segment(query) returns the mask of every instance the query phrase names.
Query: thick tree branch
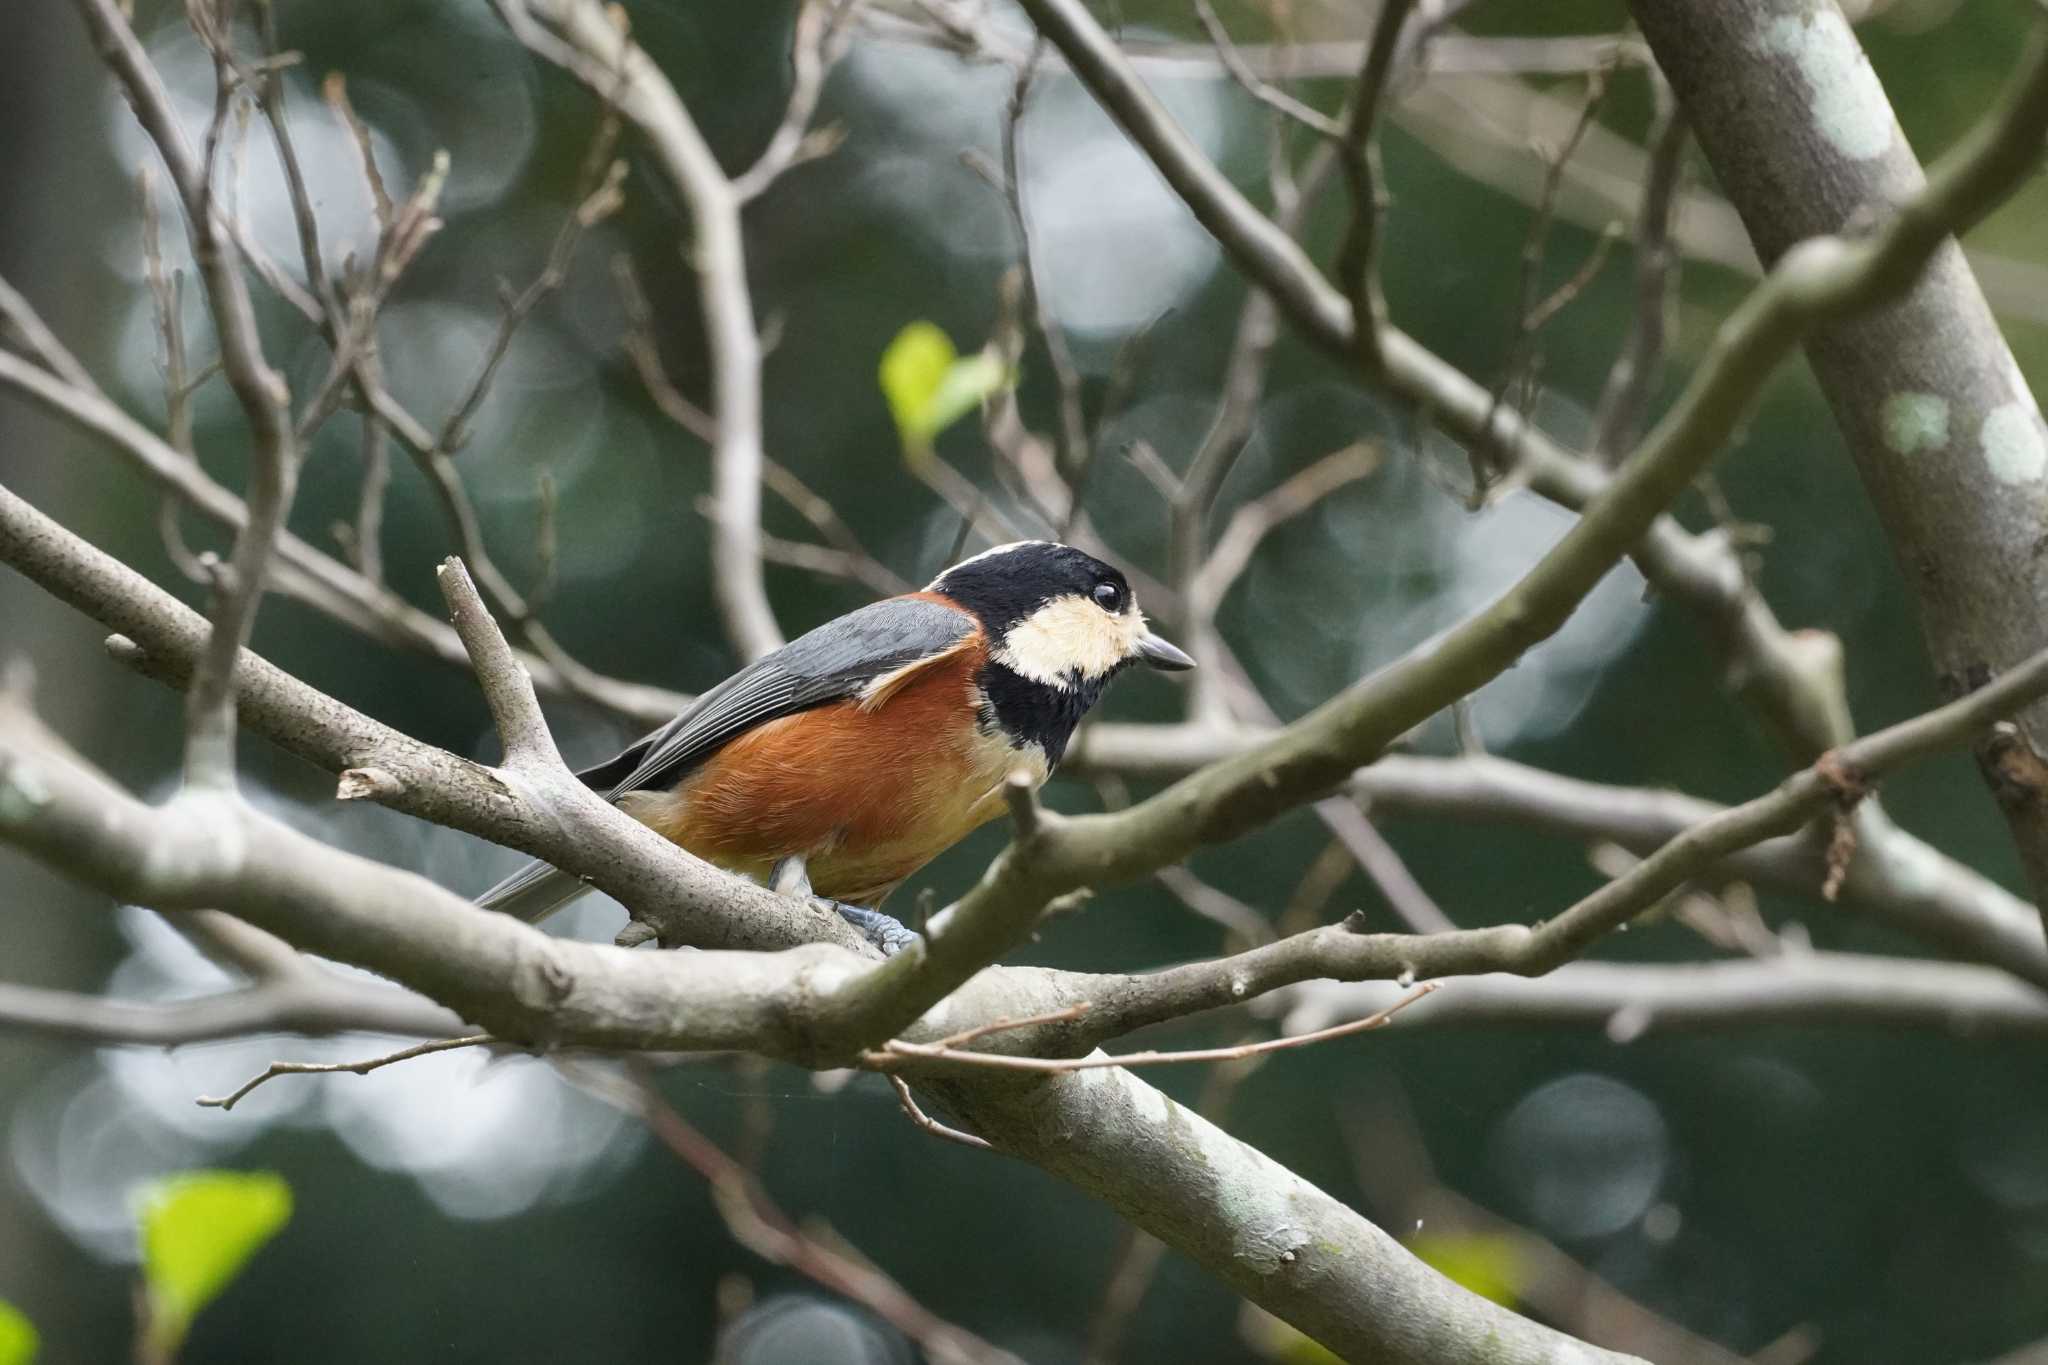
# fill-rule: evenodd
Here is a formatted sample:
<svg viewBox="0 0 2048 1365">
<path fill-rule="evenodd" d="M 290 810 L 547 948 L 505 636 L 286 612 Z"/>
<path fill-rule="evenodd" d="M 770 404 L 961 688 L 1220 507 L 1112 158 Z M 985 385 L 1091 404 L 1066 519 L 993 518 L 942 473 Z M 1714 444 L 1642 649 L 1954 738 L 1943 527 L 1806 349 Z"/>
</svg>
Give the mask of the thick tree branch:
<svg viewBox="0 0 2048 1365">
<path fill-rule="evenodd" d="M 423 878 L 332 849 L 221 793 L 191 788 L 159 808 L 138 801 L 83 764 L 10 698 L 0 716 L 0 837 L 78 881 L 123 900 L 173 912 L 217 906 L 310 952 L 370 969 L 421 992 L 510 1042 L 667 1050 L 751 1049 L 791 1058 L 824 1056 L 830 1045 L 809 1036 L 803 1001 L 863 966 L 859 957 L 819 943 L 781 953 L 645 953 L 562 940 L 471 904 Z"/>
<path fill-rule="evenodd" d="M 546 858 L 626 902 L 670 942 L 726 947 L 771 948 L 824 940 L 859 952 L 865 944 L 838 916 L 714 870 L 605 804 L 578 783 L 491 769 L 417 741 L 347 707 L 245 650 L 235 673 L 242 723 L 317 766 L 344 776 L 345 794 L 372 797 L 397 810 Z M 204 620 L 139 574 L 78 538 L 0 486 L 0 559 L 119 635 L 116 657 L 160 681 L 183 688 L 205 637 Z"/>
<path fill-rule="evenodd" d="M 2048 499 L 2048 429 L 1958 245 L 1944 241 L 1911 291 L 1881 314 L 1814 333 L 1807 352 L 1899 560 L 1944 687 L 1957 693 L 2048 644 L 2048 562 L 2037 552 Z M 1865 55 L 1835 2 L 1681 0 L 1632 6 L 1705 151 L 1765 263 L 1779 261 L 1803 239 L 1844 229 L 1883 205 L 1976 197 L 1975 209 L 1939 226 L 1958 231 L 1975 220 L 2005 186 L 2037 165 L 2042 152 L 2039 128 L 2015 120 L 1971 134 L 1964 152 L 1981 173 L 1961 178 L 1952 156 L 1926 182 Z M 2048 904 L 2048 709 L 2024 715 L 2006 747 L 1980 749 L 1979 763 L 2005 813 L 2044 915 Z M 2038 87 L 2027 97 L 2048 104 Z"/>
<path fill-rule="evenodd" d="M 1292 1323 L 1344 1359 L 1363 1362 L 1497 1362 L 1524 1365 L 1634 1360 L 1554 1333 L 1476 1296 L 1430 1270 L 1392 1238 L 1319 1189 L 1121 1068 L 1052 1077 L 1029 1085 L 938 1083 L 933 1087 L 951 1109 L 1004 1150 L 1039 1165 L 1106 1203 L 1139 1227 L 1190 1254 L 1248 1298 Z"/>
</svg>

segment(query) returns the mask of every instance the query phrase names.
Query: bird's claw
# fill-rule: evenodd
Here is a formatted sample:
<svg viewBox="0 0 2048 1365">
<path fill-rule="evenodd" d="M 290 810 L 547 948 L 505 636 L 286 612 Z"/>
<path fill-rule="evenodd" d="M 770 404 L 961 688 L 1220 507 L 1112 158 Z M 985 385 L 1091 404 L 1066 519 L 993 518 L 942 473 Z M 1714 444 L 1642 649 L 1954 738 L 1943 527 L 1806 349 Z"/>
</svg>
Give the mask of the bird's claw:
<svg viewBox="0 0 2048 1365">
<path fill-rule="evenodd" d="M 885 957 L 889 957 L 920 941 L 920 936 L 893 917 L 879 911 L 820 898 L 820 903 L 830 907 L 860 932 L 865 939 L 879 949 Z"/>
</svg>

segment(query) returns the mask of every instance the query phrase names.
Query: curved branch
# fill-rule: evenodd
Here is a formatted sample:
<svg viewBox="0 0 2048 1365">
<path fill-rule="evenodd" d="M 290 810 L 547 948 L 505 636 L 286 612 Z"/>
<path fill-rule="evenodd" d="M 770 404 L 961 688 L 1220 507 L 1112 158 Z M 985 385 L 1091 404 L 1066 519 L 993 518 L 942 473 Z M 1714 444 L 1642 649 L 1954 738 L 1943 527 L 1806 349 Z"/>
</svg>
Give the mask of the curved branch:
<svg viewBox="0 0 2048 1365">
<path fill-rule="evenodd" d="M 1115 1033 L 1254 998 L 1280 987 L 1315 978 L 1412 980 L 1500 972 L 1534 977 L 1549 973 L 1719 859 L 1769 838 L 1792 833 L 1831 805 L 1853 805 L 1879 774 L 1951 745 L 1967 742 L 1999 717 L 2048 694 L 2048 650 L 1971 696 L 1851 743 L 1787 779 L 1771 792 L 1694 824 L 1628 871 L 1563 912 L 1532 927 L 1514 924 L 1426 935 L 1366 934 L 1347 924 L 1319 928 L 1227 958 L 1112 981 L 1095 995 L 1083 1027 Z M 852 994 L 886 978 L 894 962 L 852 985 Z"/>
<path fill-rule="evenodd" d="M 1376 815 L 1520 825 L 1582 842 L 1608 842 L 1644 856 L 1726 808 L 1679 792 L 1591 783 L 1485 754 L 1446 759 L 1392 753 L 1352 773 L 1346 788 Z M 1875 802 L 1866 802 L 1854 815 L 1859 844 L 1837 902 L 1943 949 L 2048 985 L 2048 953 L 2034 908 L 1989 879 L 1892 823 Z M 1084 774 L 1106 771 L 1142 778 L 1178 778 L 1259 743 L 1267 732 L 1250 727 L 1097 724 L 1082 731 L 1065 765 Z M 1694 880 L 1711 883 L 1737 878 L 1805 897 L 1819 894 L 1828 870 L 1820 843 L 1805 832 L 1764 841 L 1698 871 Z"/>
<path fill-rule="evenodd" d="M 1616 1042 L 1629 1042 L 1651 1031 L 1728 1030 L 1800 1025 L 1928 1028 L 1968 1038 L 2048 1037 L 2048 995 L 1994 970 L 1975 966 L 1837 953 L 1791 953 L 1771 960 L 1649 965 L 1590 961 L 1570 963 L 1539 979 L 1494 973 L 1472 976 L 1407 1012 L 1413 1025 L 1557 1024 L 1601 1028 Z M 1287 1034 L 1307 1033 L 1371 1016 L 1403 997 L 1397 982 L 1307 983 L 1276 993 L 1260 1003 L 1260 1013 L 1280 1013 Z"/>
<path fill-rule="evenodd" d="M 701 301 L 712 360 L 715 430 L 713 445 L 713 592 L 728 636 L 743 660 L 758 657 L 783 643 L 764 586 L 760 523 L 763 453 L 761 421 L 761 345 L 750 300 L 740 222 L 743 197 L 727 178 L 668 79 L 594 0 L 495 0 L 510 29 L 537 54 L 565 68 L 637 127 L 691 213 L 694 236 L 687 254 L 699 274 Z"/>
<path fill-rule="evenodd" d="M 0 349 L 0 387 L 11 388 L 61 420 L 107 442 L 144 475 L 222 527 L 237 533 L 248 524 L 249 509 L 241 499 L 115 405 L 99 388 L 82 388 L 9 352 Z M 304 602 L 371 639 L 418 650 L 442 662 L 466 668 L 469 660 L 451 629 L 382 586 L 286 531 L 277 538 L 272 588 Z M 591 676 L 576 678 L 536 655 L 521 659 L 538 684 L 554 696 L 586 695 L 619 714 L 648 725 L 664 723 L 690 702 L 686 695 L 651 686 Z"/>
<path fill-rule="evenodd" d="M 1335 1199 L 1125 1070 L 1114 1068 L 1059 1076 L 1027 1085 L 933 1083 L 949 1108 L 1004 1151 L 1032 1162 L 1108 1204 L 1131 1222 L 1201 1261 L 1244 1296 L 1284 1318 L 1347 1361 L 1505 1362 L 1509 1365 L 1552 1365 L 1564 1361 L 1617 1365 L 1635 1359 L 1563 1336 L 1465 1290 L 1424 1265 L 1394 1239 Z"/>
<path fill-rule="evenodd" d="M 426 1037 L 446 1036 L 462 1026 L 457 1015 L 414 994 L 354 981 L 323 971 L 286 981 L 268 982 L 199 999 L 158 1004 L 143 1004 L 0 982 L 0 1030 L 103 1044 L 125 1043 L 169 1046 L 273 1032 L 319 1035 L 359 1031 Z"/>
<path fill-rule="evenodd" d="M 629 905 L 671 943 L 772 949 L 825 940 L 859 952 L 865 943 L 840 917 L 711 868 L 604 803 L 576 782 L 488 768 L 420 742 L 353 710 L 245 649 L 234 672 L 242 724 L 324 769 L 342 775 L 347 794 L 373 797 L 393 809 L 522 850 L 577 873 Z M 78 538 L 5 488 L 0 486 L 0 559 L 120 635 L 109 645 L 123 662 L 171 686 L 183 687 L 205 638 L 205 620 L 147 579 Z"/>
</svg>

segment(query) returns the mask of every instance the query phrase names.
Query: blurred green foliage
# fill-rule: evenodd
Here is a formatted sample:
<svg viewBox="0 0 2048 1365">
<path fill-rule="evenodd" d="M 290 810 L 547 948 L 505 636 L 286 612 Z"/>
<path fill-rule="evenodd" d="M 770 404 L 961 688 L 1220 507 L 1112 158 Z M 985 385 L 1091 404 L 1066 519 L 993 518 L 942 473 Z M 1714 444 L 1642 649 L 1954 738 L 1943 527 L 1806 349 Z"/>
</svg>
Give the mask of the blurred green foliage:
<svg viewBox="0 0 2048 1365">
<path fill-rule="evenodd" d="M 0 1365 L 33 1365 L 39 1349 L 39 1338 L 34 1326 L 22 1312 L 6 1301 L 0 1299 Z"/>
<path fill-rule="evenodd" d="M 164 1359 L 174 1357 L 196 1317 L 239 1275 L 249 1260 L 290 1221 L 292 1200 L 289 1184 L 273 1172 L 188 1171 L 164 1179 L 142 1191 L 139 1211 L 144 1279 L 149 1305 L 149 1334 Z"/>
<path fill-rule="evenodd" d="M 985 349 L 962 358 L 943 329 L 928 321 L 916 321 L 906 325 L 883 351 L 877 378 L 903 441 L 906 459 L 929 458 L 933 438 L 955 422 L 973 411 L 1011 380 L 998 357 Z"/>
<path fill-rule="evenodd" d="M 1433 1233 L 1424 1231 L 1408 1238 L 1406 1244 L 1419 1258 L 1455 1282 L 1481 1296 L 1511 1308 L 1518 1304 L 1528 1273 L 1515 1242 L 1504 1236 L 1479 1233 Z"/>
</svg>

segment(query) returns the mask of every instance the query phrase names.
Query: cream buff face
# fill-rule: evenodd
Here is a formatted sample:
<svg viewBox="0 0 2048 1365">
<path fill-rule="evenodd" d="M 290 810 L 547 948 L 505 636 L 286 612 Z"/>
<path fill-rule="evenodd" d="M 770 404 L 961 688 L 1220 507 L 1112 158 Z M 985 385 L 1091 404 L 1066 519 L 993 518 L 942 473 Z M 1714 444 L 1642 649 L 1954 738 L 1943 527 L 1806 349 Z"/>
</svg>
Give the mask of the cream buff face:
<svg viewBox="0 0 2048 1365">
<path fill-rule="evenodd" d="M 1046 603 L 1010 629 L 992 652 L 994 660 L 1033 681 L 1065 689 L 1072 686 L 1076 674 L 1085 679 L 1100 678 L 1140 654 L 1140 645 L 1148 633 L 1144 616 L 1133 601 L 1123 613 L 1112 615 L 1090 600 L 1069 594 Z"/>
</svg>

